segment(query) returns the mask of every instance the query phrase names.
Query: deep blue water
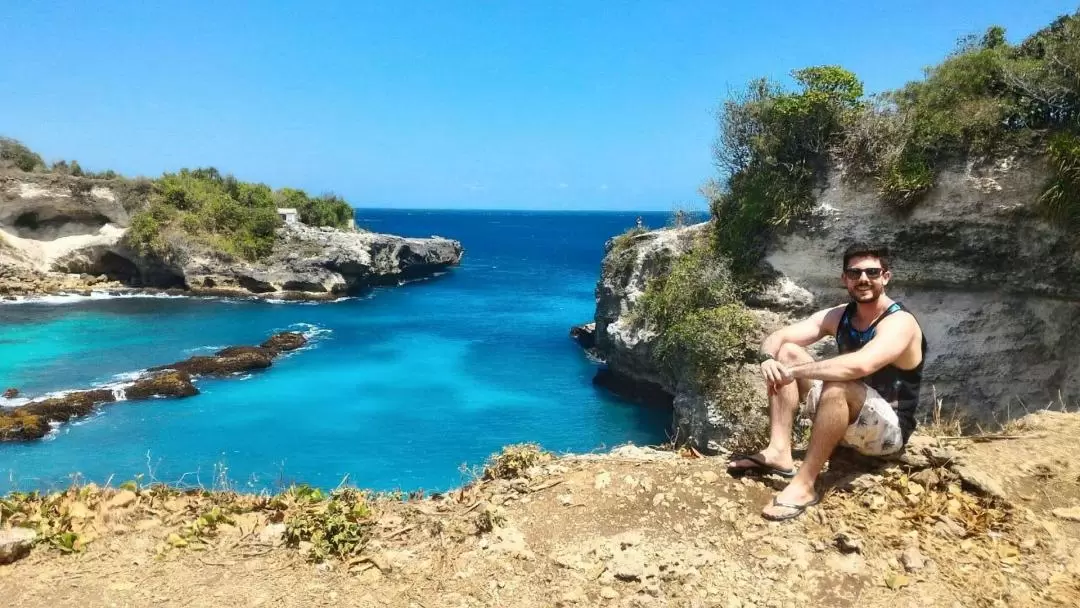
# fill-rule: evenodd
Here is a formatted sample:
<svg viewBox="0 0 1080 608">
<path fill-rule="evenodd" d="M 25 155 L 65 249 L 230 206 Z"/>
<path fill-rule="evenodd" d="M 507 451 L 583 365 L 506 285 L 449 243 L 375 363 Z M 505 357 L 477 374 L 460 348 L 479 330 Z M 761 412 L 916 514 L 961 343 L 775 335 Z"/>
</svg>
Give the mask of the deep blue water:
<svg viewBox="0 0 1080 608">
<path fill-rule="evenodd" d="M 462 482 L 461 464 L 477 465 L 503 445 L 532 440 L 553 451 L 588 451 L 628 442 L 653 443 L 664 439 L 671 413 L 624 403 L 591 386 L 595 367 L 566 335 L 570 325 L 591 320 L 604 240 L 635 224 L 636 213 L 578 213 L 358 210 L 357 222 L 368 229 L 411 236 L 439 235 L 460 240 L 467 251 L 461 266 L 435 279 L 377 290 L 360 298 L 321 304 L 182 298 L 127 298 L 0 305 L 0 387 L 18 386 L 27 396 L 115 381 L 118 375 L 236 344 L 256 344 L 275 331 L 300 328 L 315 335 L 312 346 L 277 361 L 271 369 L 242 379 L 199 380 L 200 395 L 187 399 L 118 403 L 81 422 L 65 425 L 44 442 L 0 445 L 0 491 L 66 485 L 74 474 L 99 483 L 152 475 L 159 481 L 210 484 L 222 473 L 240 488 L 264 489 L 295 481 L 331 488 L 343 480 L 372 489 L 446 489 Z M 664 214 L 643 214 L 648 225 L 663 225 Z"/>
</svg>

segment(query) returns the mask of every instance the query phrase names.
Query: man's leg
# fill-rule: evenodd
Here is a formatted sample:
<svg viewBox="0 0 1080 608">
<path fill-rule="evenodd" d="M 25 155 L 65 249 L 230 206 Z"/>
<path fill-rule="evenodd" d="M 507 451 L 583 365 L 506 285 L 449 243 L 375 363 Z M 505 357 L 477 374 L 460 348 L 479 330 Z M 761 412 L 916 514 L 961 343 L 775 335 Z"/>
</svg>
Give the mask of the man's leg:
<svg viewBox="0 0 1080 608">
<path fill-rule="evenodd" d="M 781 469 L 791 469 L 793 465 L 791 450 L 791 442 L 794 419 L 800 402 L 810 390 L 811 382 L 806 380 L 799 380 L 769 393 L 770 437 L 769 445 L 759 453 L 766 463 L 773 467 Z M 803 348 L 795 344 L 787 343 L 780 348 L 776 359 L 785 366 L 793 366 L 814 361 L 813 357 Z M 743 459 L 732 461 L 729 465 L 729 470 L 737 470 L 743 468 L 755 468 L 757 464 L 750 460 Z"/>
<path fill-rule="evenodd" d="M 835 448 L 844 435 L 849 425 L 857 419 L 866 397 L 866 387 L 859 381 L 845 382 L 828 382 L 824 384 L 811 431 L 810 443 L 804 461 L 797 474 L 783 491 L 776 496 L 776 502 L 791 505 L 804 505 L 817 499 L 814 487 L 817 478 Z M 783 517 L 799 510 L 771 504 L 762 511 L 766 516 Z"/>
</svg>

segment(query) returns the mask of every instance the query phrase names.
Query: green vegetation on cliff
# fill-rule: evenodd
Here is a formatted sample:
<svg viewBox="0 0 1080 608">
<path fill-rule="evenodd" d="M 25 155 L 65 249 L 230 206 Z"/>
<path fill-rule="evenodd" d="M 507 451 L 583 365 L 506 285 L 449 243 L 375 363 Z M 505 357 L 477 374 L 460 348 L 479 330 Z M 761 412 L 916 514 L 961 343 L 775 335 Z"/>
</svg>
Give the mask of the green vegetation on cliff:
<svg viewBox="0 0 1080 608">
<path fill-rule="evenodd" d="M 354 212 L 348 203 L 334 195 L 312 198 L 302 191 L 286 188 L 274 192 L 267 185 L 240 181 L 231 175 L 222 175 L 213 167 L 165 174 L 154 183 L 148 206 L 134 216 L 127 239 L 140 250 L 164 253 L 168 250 L 170 238 L 177 234 L 185 235 L 213 248 L 245 259 L 254 260 L 269 254 L 273 247 L 275 230 L 282 224 L 276 210 L 280 207 L 296 207 L 301 220 L 308 225 L 346 228 L 351 222 Z"/>
<path fill-rule="evenodd" d="M 275 230 L 280 224 L 271 190 L 266 185 L 241 182 L 230 176 L 223 177 L 215 168 L 190 170 L 184 169 L 177 173 L 167 173 L 155 182 L 147 207 L 134 216 L 127 237 L 132 244 L 144 251 L 165 252 L 169 248 L 169 237 L 178 233 L 192 237 L 214 248 L 248 259 L 256 259 L 269 253 L 272 248 Z"/>
<path fill-rule="evenodd" d="M 33 171 L 39 167 L 43 167 L 45 164 L 42 158 L 19 141 L 5 137 L 0 137 L 0 169 L 4 168 L 13 167 L 25 172 Z"/>
<path fill-rule="evenodd" d="M 763 79 L 753 82 L 743 96 L 726 102 L 721 116 L 716 155 L 718 162 L 729 174 L 726 190 L 710 204 L 715 221 L 715 244 L 719 253 L 731 260 L 734 270 L 741 275 L 752 272 L 764 252 L 771 229 L 806 213 L 813 206 L 813 190 L 831 145 L 845 123 L 859 110 L 863 87 L 853 74 L 836 66 L 821 66 L 795 71 L 793 75 L 801 89 L 791 93 Z"/>
<path fill-rule="evenodd" d="M 1047 217 L 1073 229 L 1080 223 L 1080 92 L 1080 14 L 1062 17 L 1021 43 L 1010 46 L 1001 27 L 990 27 L 984 35 L 963 39 L 956 50 L 940 64 L 927 70 L 926 78 L 893 91 L 867 98 L 855 74 L 837 66 L 810 67 L 792 73 L 799 89 L 793 91 L 763 79 L 752 82 L 744 94 L 723 104 L 715 155 L 728 180 L 710 203 L 716 221 L 715 242 L 718 253 L 729 258 L 737 274 L 745 278 L 754 274 L 772 232 L 811 210 L 813 191 L 829 162 L 837 162 L 848 178 L 873 180 L 884 202 L 900 209 L 915 205 L 934 184 L 938 172 L 947 162 L 967 156 L 993 157 L 1017 153 L 1048 153 L 1057 174 L 1042 198 Z"/>
<path fill-rule="evenodd" d="M 296 208 L 301 222 L 310 226 L 351 227 L 354 214 L 352 206 L 338 195 L 330 194 L 314 197 L 301 190 L 286 187 L 273 192 L 267 185 L 240 181 L 231 175 L 222 175 L 216 168 L 183 169 L 176 173 L 167 173 L 155 180 L 123 178 L 111 170 L 94 173 L 85 171 L 77 161 L 60 160 L 49 165 L 39 155 L 17 140 L 0 137 L 0 169 L 82 178 L 71 182 L 73 193 L 89 193 L 95 179 L 111 180 L 110 186 L 118 190 L 125 207 L 134 212 L 127 238 L 129 243 L 143 252 L 167 255 L 174 245 L 183 240 L 193 240 L 218 251 L 252 261 L 269 254 L 273 246 L 275 231 L 281 224 L 276 208 Z"/>
</svg>

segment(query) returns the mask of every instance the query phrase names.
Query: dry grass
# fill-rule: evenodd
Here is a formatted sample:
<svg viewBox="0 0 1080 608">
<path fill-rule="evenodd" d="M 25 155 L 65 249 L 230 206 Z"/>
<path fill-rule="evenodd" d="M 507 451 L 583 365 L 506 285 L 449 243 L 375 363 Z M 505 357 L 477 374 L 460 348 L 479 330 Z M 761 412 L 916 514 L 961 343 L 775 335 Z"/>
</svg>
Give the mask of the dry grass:
<svg viewBox="0 0 1080 608">
<path fill-rule="evenodd" d="M 501 452 L 490 457 L 484 467 L 482 474 L 483 480 L 512 479 L 523 477 L 530 468 L 551 461 L 554 457 L 551 453 L 544 450 L 536 443 L 524 443 L 504 447 Z"/>
<path fill-rule="evenodd" d="M 1004 415 L 993 413 L 993 422 L 987 426 L 976 420 L 971 419 L 954 406 L 945 412 L 942 399 L 938 398 L 935 390 L 934 395 L 934 406 L 929 419 L 920 423 L 917 432 L 922 435 L 940 439 L 977 438 L 982 439 L 1005 438 L 1017 436 L 1027 428 L 1026 418 L 1031 414 L 1039 412 L 1067 412 L 1080 411 L 1077 407 L 1068 405 L 1065 395 L 1059 393 L 1057 401 L 1033 410 L 1021 401 L 1017 401 L 1018 406 L 1014 407 L 1011 402 L 1007 404 Z"/>
<path fill-rule="evenodd" d="M 966 426 L 965 421 L 966 417 L 954 406 L 947 415 L 943 413 L 943 400 L 937 397 L 935 388 L 933 397 L 934 405 L 930 418 L 918 426 L 918 433 L 935 438 L 964 436 Z"/>
</svg>

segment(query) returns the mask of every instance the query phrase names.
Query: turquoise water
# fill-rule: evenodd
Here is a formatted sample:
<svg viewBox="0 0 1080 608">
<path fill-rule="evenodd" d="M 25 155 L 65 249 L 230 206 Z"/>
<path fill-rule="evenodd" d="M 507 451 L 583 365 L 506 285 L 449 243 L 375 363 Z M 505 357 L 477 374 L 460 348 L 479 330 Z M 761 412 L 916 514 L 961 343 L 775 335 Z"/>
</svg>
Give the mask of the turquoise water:
<svg viewBox="0 0 1080 608">
<path fill-rule="evenodd" d="M 241 489 L 270 489 L 293 481 L 331 488 L 342 481 L 379 490 L 446 489 L 462 482 L 461 464 L 475 465 L 505 444 L 533 440 L 554 451 L 590 451 L 631 441 L 639 444 L 663 441 L 671 413 L 624 403 L 591 386 L 595 367 L 567 336 L 569 326 L 592 319 L 595 287 L 605 239 L 633 225 L 637 214 L 358 210 L 358 223 L 370 229 L 413 236 L 440 235 L 460 240 L 467 251 L 461 266 L 433 279 L 377 290 L 341 302 L 320 304 L 181 298 L 118 298 L 59 303 L 0 304 L 0 387 L 15 386 L 28 395 L 115 381 L 117 376 L 230 345 L 256 344 L 277 330 L 304 330 L 314 337 L 310 346 L 278 360 L 270 370 L 238 378 L 199 381 L 200 395 L 187 399 L 118 403 L 79 423 L 65 425 L 43 442 L 0 445 L 0 490 L 64 486 L 75 476 L 97 482 L 142 478 L 210 486 L 223 475 Z M 647 224 L 662 225 L 663 215 L 645 214 Z"/>
</svg>

